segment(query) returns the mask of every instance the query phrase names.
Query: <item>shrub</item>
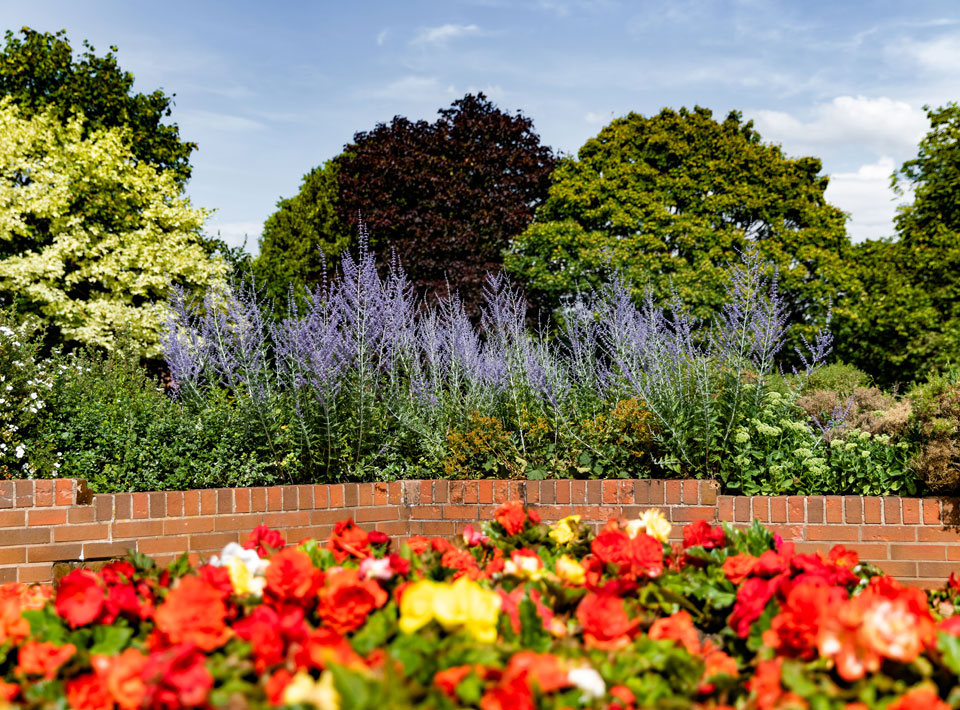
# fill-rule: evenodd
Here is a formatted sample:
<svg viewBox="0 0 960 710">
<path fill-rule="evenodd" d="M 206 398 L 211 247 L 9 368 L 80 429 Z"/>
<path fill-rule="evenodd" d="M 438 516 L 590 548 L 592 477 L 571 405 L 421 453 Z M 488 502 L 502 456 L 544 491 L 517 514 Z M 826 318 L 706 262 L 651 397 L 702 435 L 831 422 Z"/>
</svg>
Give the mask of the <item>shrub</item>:
<svg viewBox="0 0 960 710">
<path fill-rule="evenodd" d="M 921 448 L 911 463 L 928 488 L 939 493 L 950 493 L 960 491 L 960 383 L 956 378 L 940 375 L 931 379 L 911 392 L 913 411 L 910 421 L 911 432 Z"/>
</svg>

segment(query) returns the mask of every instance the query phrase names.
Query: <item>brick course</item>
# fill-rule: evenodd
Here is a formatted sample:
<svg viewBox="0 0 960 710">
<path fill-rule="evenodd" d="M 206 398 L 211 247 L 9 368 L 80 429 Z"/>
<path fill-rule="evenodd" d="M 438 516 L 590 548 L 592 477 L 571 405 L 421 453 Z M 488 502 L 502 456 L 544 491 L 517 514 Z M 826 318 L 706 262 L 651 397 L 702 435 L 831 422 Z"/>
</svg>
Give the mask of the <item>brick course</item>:
<svg viewBox="0 0 960 710">
<path fill-rule="evenodd" d="M 467 524 L 490 520 L 499 503 L 516 498 L 537 509 L 547 522 L 575 513 L 596 530 L 611 516 L 630 518 L 656 506 L 675 525 L 671 538 L 681 540 L 683 527 L 692 520 L 725 521 L 741 526 L 757 519 L 796 544 L 799 552 L 810 552 L 841 543 L 858 552 L 862 559 L 911 584 L 939 587 L 951 571 L 960 571 L 960 500 L 951 498 L 908 499 L 849 496 L 796 496 L 768 498 L 720 495 L 715 482 L 690 480 L 411 481 L 283 486 L 263 488 L 91 495 L 84 481 L 62 479 L 54 481 L 0 481 L 0 581 L 50 582 L 55 564 L 109 559 L 131 548 L 166 562 L 187 551 L 194 560 L 211 557 L 228 542 L 243 540 L 249 530 L 261 523 L 281 529 L 290 541 L 329 535 L 335 522 L 351 516 L 366 527 L 382 530 L 400 541 L 411 535 L 452 535 L 461 533 Z"/>
</svg>

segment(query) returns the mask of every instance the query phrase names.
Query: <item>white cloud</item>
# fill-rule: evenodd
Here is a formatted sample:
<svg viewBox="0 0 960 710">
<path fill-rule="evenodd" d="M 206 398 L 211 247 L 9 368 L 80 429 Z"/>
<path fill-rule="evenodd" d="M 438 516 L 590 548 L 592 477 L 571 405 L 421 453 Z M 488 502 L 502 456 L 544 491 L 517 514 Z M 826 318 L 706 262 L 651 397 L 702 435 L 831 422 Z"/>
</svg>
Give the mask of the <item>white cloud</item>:
<svg viewBox="0 0 960 710">
<path fill-rule="evenodd" d="M 480 33 L 480 27 L 474 24 L 467 25 L 451 24 L 447 24 L 440 26 L 421 29 L 412 41 L 413 45 L 443 45 L 454 39 L 466 36 L 476 35 Z"/>
<path fill-rule="evenodd" d="M 414 75 L 409 75 L 390 83 L 386 86 L 373 92 L 373 97 L 397 100 L 443 102 L 455 95 L 455 88 L 452 84 L 444 87 L 436 77 L 426 77 Z"/>
<path fill-rule="evenodd" d="M 203 129 L 211 129 L 219 131 L 237 132 L 244 133 L 264 130 L 266 126 L 262 123 L 245 117 L 217 112 L 190 109 L 177 112 L 177 119 L 184 134 L 190 130 Z"/>
<path fill-rule="evenodd" d="M 929 127 L 924 111 L 905 102 L 886 97 L 872 98 L 861 96 L 839 96 L 828 102 L 815 106 L 811 120 L 804 122 L 785 112 L 762 110 L 755 112 L 755 123 L 764 139 L 781 142 L 787 147 L 795 146 L 807 149 L 821 145 L 843 145 L 856 144 L 873 149 L 876 154 L 899 154 L 912 152 Z"/>
<path fill-rule="evenodd" d="M 243 246 L 246 237 L 246 250 L 251 253 L 256 254 L 259 249 L 258 241 L 262 231 L 263 224 L 256 222 L 243 222 L 217 223 L 213 222 L 206 226 L 207 233 L 216 234 L 231 247 Z"/>
<path fill-rule="evenodd" d="M 897 56 L 904 57 L 922 69 L 934 72 L 955 75 L 957 66 L 960 65 L 960 35 L 946 35 L 930 41 L 918 42 L 910 40 L 896 44 L 891 47 L 891 53 Z"/>
<path fill-rule="evenodd" d="M 386 40 L 389 33 L 389 29 L 382 29 L 378 34 L 376 38 L 376 42 L 378 46 L 382 46 Z"/>
<path fill-rule="evenodd" d="M 611 119 L 601 114 L 592 111 L 588 111 L 584 117 L 584 121 L 589 124 L 603 124 L 607 123 Z M 612 119 L 612 113 L 611 116 Z"/>
<path fill-rule="evenodd" d="M 884 156 L 874 163 L 862 165 L 856 172 L 836 173 L 830 176 L 830 180 L 825 196 L 828 202 L 850 214 L 851 218 L 847 223 L 848 233 L 853 241 L 858 242 L 867 239 L 891 236 L 894 232 L 893 223 L 897 205 L 903 202 L 905 198 L 898 198 L 890 188 L 890 177 L 896 167 L 894 159 L 888 156 Z"/>
</svg>

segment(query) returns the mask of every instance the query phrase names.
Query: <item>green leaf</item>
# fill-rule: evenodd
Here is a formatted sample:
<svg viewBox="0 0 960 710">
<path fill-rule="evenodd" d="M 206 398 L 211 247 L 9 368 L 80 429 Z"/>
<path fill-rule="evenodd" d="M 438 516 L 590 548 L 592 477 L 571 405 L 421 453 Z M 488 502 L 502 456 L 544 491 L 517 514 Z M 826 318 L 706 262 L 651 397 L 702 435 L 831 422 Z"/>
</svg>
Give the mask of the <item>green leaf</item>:
<svg viewBox="0 0 960 710">
<path fill-rule="evenodd" d="M 395 603 L 391 602 L 383 608 L 369 615 L 365 624 L 350 640 L 352 647 L 358 654 L 365 656 L 375 649 L 384 645 L 397 632 L 397 609 Z"/>
<path fill-rule="evenodd" d="M 111 656 L 117 655 L 126 645 L 133 634 L 133 629 L 125 626 L 110 625 L 108 626 L 101 625 L 94 628 L 93 633 L 93 639 L 94 643 L 90 649 L 90 654 L 101 654 Z"/>
<path fill-rule="evenodd" d="M 65 644 L 68 631 L 61 619 L 50 605 L 43 608 L 44 609 L 23 612 L 22 616 L 26 619 L 30 625 L 31 634 L 37 641 L 47 641 L 59 645 Z"/>
</svg>

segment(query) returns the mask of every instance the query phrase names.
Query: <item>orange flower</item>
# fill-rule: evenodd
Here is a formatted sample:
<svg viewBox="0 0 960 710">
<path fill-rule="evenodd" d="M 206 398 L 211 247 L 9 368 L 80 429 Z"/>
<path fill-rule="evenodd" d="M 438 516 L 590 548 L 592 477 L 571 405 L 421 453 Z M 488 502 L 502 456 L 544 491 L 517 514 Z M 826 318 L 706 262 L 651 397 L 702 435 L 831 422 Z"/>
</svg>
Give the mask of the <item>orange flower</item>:
<svg viewBox="0 0 960 710">
<path fill-rule="evenodd" d="M 91 659 L 91 664 L 112 698 L 122 710 L 135 710 L 140 707 L 146 692 L 145 685 L 142 678 L 142 674 L 147 662 L 147 657 L 135 648 L 128 648 L 115 658 L 101 655 L 94 655 Z"/>
<path fill-rule="evenodd" d="M 327 626 L 341 635 L 362 626 L 368 616 L 373 610 L 382 606 L 388 600 L 388 595 L 374 579 L 361 579 L 357 569 L 345 568 L 328 574 L 325 586 L 320 589 L 318 614 Z"/>
<path fill-rule="evenodd" d="M 722 569 L 727 579 L 733 584 L 739 586 L 752 572 L 759 558 L 749 554 L 741 553 L 727 558 L 724 563 Z"/>
<path fill-rule="evenodd" d="M 708 681 L 714 677 L 720 675 L 725 675 L 733 677 L 737 677 L 739 674 L 736 660 L 724 652 L 720 650 L 705 647 L 704 654 L 705 669 L 698 688 L 698 692 L 702 694 L 710 694 L 716 687 Z"/>
<path fill-rule="evenodd" d="M 441 565 L 446 568 L 456 570 L 455 579 L 465 575 L 472 579 L 477 579 L 480 575 L 480 570 L 476 560 L 472 554 L 468 551 L 457 548 L 453 548 L 443 553 L 441 560 Z"/>
<path fill-rule="evenodd" d="M 23 611 L 42 609 L 52 594 L 52 589 L 48 587 L 35 586 L 31 587 L 21 583 L 7 583 L 0 586 L 0 645 L 8 640 L 16 644 L 23 640 L 29 635 L 30 629 L 29 622 L 21 616 Z"/>
<path fill-rule="evenodd" d="M 887 710 L 950 710 L 951 706 L 942 700 L 935 691 L 927 687 L 920 687 L 912 689 L 896 700 L 887 706 Z"/>
<path fill-rule="evenodd" d="M 649 631 L 649 637 L 654 640 L 669 639 L 679 643 L 692 655 L 698 655 L 702 652 L 700 640 L 689 613 L 685 611 L 680 611 L 668 617 L 657 619 L 652 625 Z"/>
<path fill-rule="evenodd" d="M 352 518 L 337 523 L 332 534 L 327 543 L 326 548 L 331 551 L 337 561 L 342 562 L 349 557 L 362 559 L 368 556 L 369 537 L 367 532 L 357 527 Z"/>
<path fill-rule="evenodd" d="M 617 526 L 609 524 L 591 543 L 591 550 L 595 557 L 605 565 L 610 564 L 615 566 L 619 575 L 633 578 L 640 577 L 657 577 L 663 572 L 663 546 L 658 540 L 644 533 L 639 533 L 632 538 Z"/>
<path fill-rule="evenodd" d="M 433 685 L 437 686 L 440 690 L 452 700 L 457 700 L 456 687 L 472 672 L 476 672 L 480 676 L 482 667 L 475 664 L 468 664 L 450 667 L 436 673 L 433 679 Z"/>
<path fill-rule="evenodd" d="M 504 529 L 507 535 L 510 536 L 520 533 L 523 529 L 527 519 L 527 514 L 524 509 L 523 504 L 518 501 L 508 501 L 501 506 L 495 513 L 495 519 Z"/>
<path fill-rule="evenodd" d="M 156 610 L 155 617 L 156 628 L 163 633 L 171 644 L 195 644 L 200 650 L 211 651 L 223 645 L 230 636 L 230 629 L 225 625 L 226 608 L 221 592 L 199 577 L 187 576 L 180 579 L 178 584 L 170 591 L 162 605 Z"/>
<path fill-rule="evenodd" d="M 309 555 L 295 548 L 287 548 L 276 554 L 271 558 L 265 572 L 267 591 L 274 599 L 302 604 L 313 598 L 322 579 L 322 573 L 315 568 Z"/>
<path fill-rule="evenodd" d="M 771 626 L 763 635 L 764 644 L 777 650 L 779 654 L 811 661 L 816 656 L 818 635 L 820 630 L 822 616 L 841 605 L 847 596 L 845 590 L 840 587 L 826 586 L 821 578 L 814 578 L 792 588 L 782 604 L 780 613 L 772 619 Z"/>
<path fill-rule="evenodd" d="M 781 670 L 783 659 L 778 657 L 772 660 L 765 660 L 758 663 L 753 677 L 746 683 L 746 687 L 755 696 L 755 706 L 757 710 L 781 710 L 806 708 L 807 704 L 804 699 L 791 692 L 786 692 L 781 685 Z"/>
<path fill-rule="evenodd" d="M 557 656 L 547 653 L 540 654 L 532 651 L 525 650 L 517 653 L 512 656 L 504 673 L 504 680 L 508 682 L 515 678 L 525 678 L 532 690 L 534 686 L 544 693 L 549 693 L 573 685 L 569 680 L 569 671 Z"/>
<path fill-rule="evenodd" d="M 87 673 L 66 681 L 65 692 L 68 704 L 71 710 L 113 710 L 114 702 L 111 696 L 99 678 L 91 673 Z"/>
<path fill-rule="evenodd" d="M 590 591 L 577 606 L 576 616 L 583 628 L 584 640 L 587 646 L 604 650 L 617 650 L 629 645 L 633 634 L 641 621 L 629 619 L 622 599 L 612 594 L 598 594 Z"/>
<path fill-rule="evenodd" d="M 77 650 L 75 646 L 69 643 L 62 646 L 57 646 L 50 642 L 40 642 L 31 640 L 26 642 L 19 650 L 17 672 L 26 675 L 40 675 L 47 679 L 53 679 L 61 666 L 74 656 Z"/>
</svg>

